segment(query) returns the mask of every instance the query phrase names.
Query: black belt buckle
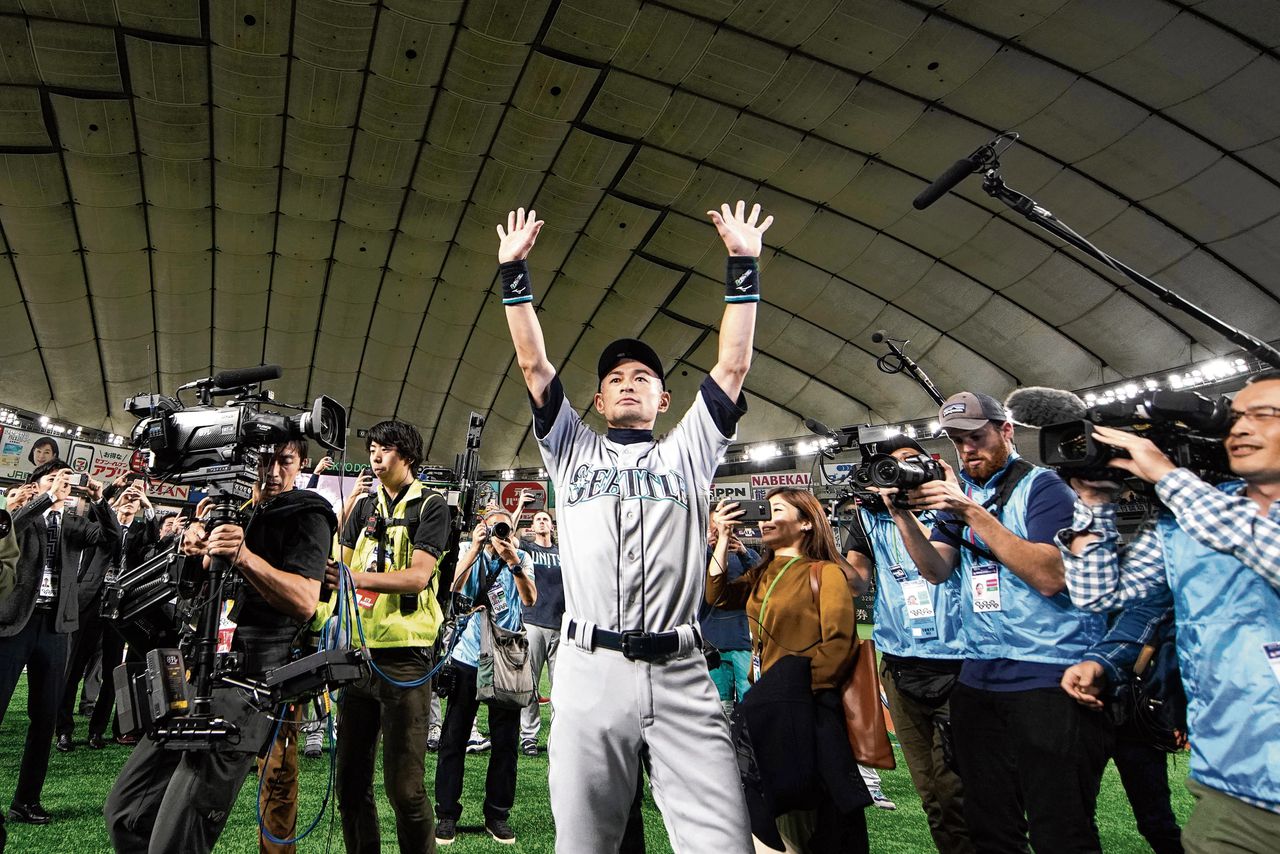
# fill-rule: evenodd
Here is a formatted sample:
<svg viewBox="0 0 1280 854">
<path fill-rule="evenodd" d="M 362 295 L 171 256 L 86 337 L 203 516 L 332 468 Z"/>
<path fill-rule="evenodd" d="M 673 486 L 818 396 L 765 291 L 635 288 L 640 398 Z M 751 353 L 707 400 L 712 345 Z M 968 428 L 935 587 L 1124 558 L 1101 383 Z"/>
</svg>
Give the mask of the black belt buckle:
<svg viewBox="0 0 1280 854">
<path fill-rule="evenodd" d="M 638 659 L 646 661 L 649 651 L 649 633 L 637 630 L 628 630 L 620 633 L 620 649 L 625 659 L 633 661 Z"/>
</svg>

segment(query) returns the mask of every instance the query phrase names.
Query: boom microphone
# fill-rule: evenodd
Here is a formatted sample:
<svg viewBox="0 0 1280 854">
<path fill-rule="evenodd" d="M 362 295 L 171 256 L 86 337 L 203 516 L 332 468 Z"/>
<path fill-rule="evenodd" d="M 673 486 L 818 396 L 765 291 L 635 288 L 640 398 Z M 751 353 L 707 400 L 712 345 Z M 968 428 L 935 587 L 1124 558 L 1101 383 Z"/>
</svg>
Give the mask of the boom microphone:
<svg viewBox="0 0 1280 854">
<path fill-rule="evenodd" d="M 225 370 L 215 375 L 212 379 L 214 387 L 222 389 L 232 389 L 282 377 L 282 368 L 278 365 L 262 365 L 248 368 Z"/>
<path fill-rule="evenodd" d="M 810 418 L 803 419 L 804 426 L 814 434 L 839 441 L 841 440 L 841 434 L 831 429 L 821 422 Z"/>
<path fill-rule="evenodd" d="M 1032 386 L 1013 390 L 1004 401 L 1014 423 L 1037 428 L 1072 421 L 1086 420 L 1087 416 L 1087 407 L 1084 401 L 1072 392 L 1053 388 Z"/>
<path fill-rule="evenodd" d="M 953 189 L 969 175 L 978 172 L 996 159 L 995 145 L 1004 134 L 991 142 L 980 147 L 967 157 L 956 161 L 913 200 L 913 207 L 918 210 L 924 210 Z"/>
</svg>

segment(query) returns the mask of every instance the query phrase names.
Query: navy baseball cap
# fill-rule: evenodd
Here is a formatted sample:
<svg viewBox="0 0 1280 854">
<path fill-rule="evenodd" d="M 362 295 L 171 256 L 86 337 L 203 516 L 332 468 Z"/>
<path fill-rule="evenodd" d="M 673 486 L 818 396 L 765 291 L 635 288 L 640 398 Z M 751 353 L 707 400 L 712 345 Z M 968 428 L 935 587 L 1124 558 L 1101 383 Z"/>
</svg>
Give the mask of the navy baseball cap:
<svg viewBox="0 0 1280 854">
<path fill-rule="evenodd" d="M 638 339 L 628 338 L 617 340 L 606 346 L 600 356 L 598 363 L 598 380 L 601 381 L 620 363 L 631 360 L 637 361 L 651 369 L 659 379 L 665 381 L 665 375 L 660 358 L 651 347 Z"/>
</svg>

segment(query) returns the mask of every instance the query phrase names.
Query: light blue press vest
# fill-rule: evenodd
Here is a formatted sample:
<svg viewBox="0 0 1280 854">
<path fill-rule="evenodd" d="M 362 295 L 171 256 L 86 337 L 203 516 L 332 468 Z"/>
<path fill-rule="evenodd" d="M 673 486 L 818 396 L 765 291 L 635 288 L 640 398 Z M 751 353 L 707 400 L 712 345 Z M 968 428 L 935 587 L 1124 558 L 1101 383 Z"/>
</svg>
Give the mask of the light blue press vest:
<svg viewBox="0 0 1280 854">
<path fill-rule="evenodd" d="M 1071 665 L 1080 661 L 1084 653 L 1104 635 L 1106 628 L 1106 616 L 1084 611 L 1074 606 L 1066 589 L 1051 597 L 1044 597 L 1005 566 L 997 564 L 1001 599 L 1001 611 L 977 614 L 974 610 L 974 568 L 993 563 L 966 548 L 960 547 L 962 637 L 965 658 L 980 660 L 1004 659 L 1051 664 Z M 1051 470 L 1037 467 L 1018 483 L 1000 515 L 1002 524 L 1017 536 L 1025 536 L 1027 502 L 1033 482 L 1040 477 L 1055 476 Z M 1017 457 L 1015 452 L 1003 469 L 979 487 L 964 473 L 960 474 L 965 491 L 975 501 L 983 503 L 994 497 L 1002 480 Z M 964 528 L 965 538 L 986 548 L 986 544 L 969 529 Z"/>
<path fill-rule="evenodd" d="M 1179 666 L 1188 700 L 1188 726 L 1191 751 L 1190 774 L 1200 783 L 1226 793 L 1280 805 L 1280 685 L 1270 670 L 1262 645 L 1280 642 L 1280 592 L 1233 556 L 1196 542 L 1168 513 L 1158 521 L 1168 582 L 1174 596 Z M 1238 492 L 1238 482 L 1223 487 L 1225 492 Z"/>
<path fill-rule="evenodd" d="M 961 619 L 960 604 L 960 575 L 955 573 L 941 585 L 923 582 L 934 611 L 934 617 L 908 619 L 903 581 L 909 584 L 922 579 L 918 570 L 908 554 L 895 524 L 887 513 L 869 513 L 859 509 L 859 513 L 875 557 L 876 575 L 876 595 L 873 638 L 879 651 L 897 656 L 937 659 L 962 659 L 964 654 L 960 636 Z"/>
</svg>

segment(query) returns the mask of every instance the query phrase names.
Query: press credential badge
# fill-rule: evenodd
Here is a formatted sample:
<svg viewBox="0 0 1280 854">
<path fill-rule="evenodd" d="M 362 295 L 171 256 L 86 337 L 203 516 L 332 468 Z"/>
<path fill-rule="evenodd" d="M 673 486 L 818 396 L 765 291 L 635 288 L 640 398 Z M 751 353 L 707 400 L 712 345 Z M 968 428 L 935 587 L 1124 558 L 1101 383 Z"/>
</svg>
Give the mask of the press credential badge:
<svg viewBox="0 0 1280 854">
<path fill-rule="evenodd" d="M 1263 651 L 1266 656 L 1271 670 L 1277 682 L 1280 683 L 1280 642 L 1263 643 Z"/>
<path fill-rule="evenodd" d="M 997 564 L 983 564 L 972 567 L 972 575 L 973 609 L 975 613 L 983 613 L 998 612 L 1002 610 L 1001 603 L 999 567 Z"/>
</svg>

